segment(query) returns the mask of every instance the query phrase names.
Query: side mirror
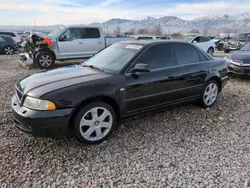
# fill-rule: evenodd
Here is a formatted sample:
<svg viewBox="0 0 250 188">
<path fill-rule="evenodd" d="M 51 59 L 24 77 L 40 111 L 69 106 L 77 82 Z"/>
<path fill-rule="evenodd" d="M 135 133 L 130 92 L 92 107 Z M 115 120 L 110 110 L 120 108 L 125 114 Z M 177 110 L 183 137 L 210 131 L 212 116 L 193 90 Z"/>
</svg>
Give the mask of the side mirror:
<svg viewBox="0 0 250 188">
<path fill-rule="evenodd" d="M 140 64 L 136 64 L 136 65 L 132 70 L 131 72 L 133 73 L 140 72 L 149 72 L 150 70 L 148 64 L 138 63 Z"/>
<path fill-rule="evenodd" d="M 59 41 L 67 41 L 67 36 L 65 35 L 63 35 L 59 37 Z"/>
<path fill-rule="evenodd" d="M 194 40 L 192 43 L 194 44 L 198 43 L 198 42 Z"/>
</svg>

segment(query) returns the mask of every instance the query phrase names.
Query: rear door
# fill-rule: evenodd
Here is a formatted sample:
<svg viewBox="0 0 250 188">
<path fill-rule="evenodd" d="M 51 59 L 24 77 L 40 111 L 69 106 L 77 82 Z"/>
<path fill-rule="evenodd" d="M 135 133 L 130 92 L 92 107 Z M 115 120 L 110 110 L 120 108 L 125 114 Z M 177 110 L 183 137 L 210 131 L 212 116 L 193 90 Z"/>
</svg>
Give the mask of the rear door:
<svg viewBox="0 0 250 188">
<path fill-rule="evenodd" d="M 178 66 L 178 79 L 177 84 L 179 88 L 178 98 L 182 100 L 189 99 L 191 99 L 199 96 L 203 87 L 208 71 L 206 64 L 209 60 L 205 55 L 193 46 L 189 44 L 181 43 L 175 43 L 174 46 L 175 53 Z"/>
<path fill-rule="evenodd" d="M 6 42 L 4 38 L 0 36 L 0 51 L 3 52 L 5 44 L 6 44 Z"/>
<path fill-rule="evenodd" d="M 135 62 L 126 75 L 127 82 L 126 97 L 127 95 L 126 104 L 127 104 L 126 111 L 129 113 L 134 113 L 139 110 L 146 110 L 150 108 L 157 107 L 171 102 L 176 99 L 176 88 L 178 87 L 176 81 L 177 73 L 173 50 L 171 43 L 165 44 L 159 44 L 152 46 L 145 50 Z M 139 63 L 149 64 L 150 72 L 142 73 L 136 73 L 136 76 L 130 73 L 133 67 Z"/>
<path fill-rule="evenodd" d="M 82 46 L 84 50 L 84 54 L 88 56 L 91 56 L 95 54 L 104 48 L 105 48 L 105 39 L 103 38 L 101 33 L 99 29 L 97 28 L 84 28 L 82 32 L 83 32 L 83 37 L 82 44 L 83 42 Z"/>
<path fill-rule="evenodd" d="M 59 50 L 60 58 L 75 58 L 84 56 L 84 50 L 83 45 L 82 32 L 81 28 L 71 28 L 67 30 L 58 38 L 58 46 Z"/>
</svg>

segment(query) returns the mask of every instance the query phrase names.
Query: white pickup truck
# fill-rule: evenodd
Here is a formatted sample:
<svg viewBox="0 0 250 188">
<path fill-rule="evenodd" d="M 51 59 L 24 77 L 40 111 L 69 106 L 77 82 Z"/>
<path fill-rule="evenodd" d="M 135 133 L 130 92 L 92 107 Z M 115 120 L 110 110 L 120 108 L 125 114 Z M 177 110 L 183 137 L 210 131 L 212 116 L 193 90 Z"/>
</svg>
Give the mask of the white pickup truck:
<svg viewBox="0 0 250 188">
<path fill-rule="evenodd" d="M 92 56 L 101 50 L 112 44 L 116 42 L 127 40 L 135 40 L 135 38 L 129 37 L 106 37 L 103 32 L 101 28 L 98 27 L 76 26 L 69 27 L 58 29 L 48 34 L 48 36 L 40 33 L 35 33 L 31 35 L 24 45 L 24 52 L 20 53 L 20 57 L 21 61 L 29 61 L 29 63 L 33 63 L 39 67 L 43 69 L 47 69 L 53 66 L 56 60 L 62 60 L 82 58 L 87 58 Z"/>
</svg>

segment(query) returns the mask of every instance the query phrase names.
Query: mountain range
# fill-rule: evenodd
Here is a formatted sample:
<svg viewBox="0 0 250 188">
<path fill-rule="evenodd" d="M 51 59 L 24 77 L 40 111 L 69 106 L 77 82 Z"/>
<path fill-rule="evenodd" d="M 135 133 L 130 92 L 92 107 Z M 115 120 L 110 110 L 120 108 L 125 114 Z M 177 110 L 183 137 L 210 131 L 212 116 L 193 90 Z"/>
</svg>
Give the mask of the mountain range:
<svg viewBox="0 0 250 188">
<path fill-rule="evenodd" d="M 190 20 L 185 20 L 175 16 L 167 16 L 156 18 L 152 17 L 148 17 L 144 19 L 140 20 L 134 20 L 115 18 L 109 20 L 103 23 L 96 22 L 88 25 L 103 27 L 106 33 L 111 33 L 118 27 L 120 28 L 121 32 L 125 32 L 134 29 L 146 29 L 144 28 L 150 29 L 160 24 L 162 29 L 165 33 L 182 32 L 186 32 L 194 29 L 202 31 L 218 31 L 229 30 L 229 29 L 233 32 L 243 32 L 250 31 L 250 12 L 246 12 L 241 14 L 214 14 L 206 16 L 200 17 Z M 8 26 L 0 26 L 0 29 L 21 31 L 29 29 L 35 29 L 31 26 L 22 26 L 10 25 Z M 45 31 L 50 31 L 65 25 L 50 25 L 48 26 L 36 26 L 36 30 L 42 31 L 47 30 Z"/>
<path fill-rule="evenodd" d="M 178 17 L 172 16 L 166 16 L 158 18 L 150 17 L 140 20 L 130 20 L 124 19 L 114 18 L 103 23 L 93 23 L 89 25 L 96 25 L 103 26 L 110 31 L 114 30 L 115 28 L 120 27 L 121 31 L 128 31 L 134 28 L 138 29 L 139 28 L 152 28 L 155 26 L 160 24 L 164 32 L 168 32 L 170 33 L 178 31 L 186 31 L 194 29 L 199 30 L 213 30 L 230 29 L 234 32 L 246 31 L 250 30 L 250 13 L 246 12 L 241 14 L 232 15 L 228 14 L 215 14 L 197 18 L 190 20 L 185 20 Z"/>
</svg>

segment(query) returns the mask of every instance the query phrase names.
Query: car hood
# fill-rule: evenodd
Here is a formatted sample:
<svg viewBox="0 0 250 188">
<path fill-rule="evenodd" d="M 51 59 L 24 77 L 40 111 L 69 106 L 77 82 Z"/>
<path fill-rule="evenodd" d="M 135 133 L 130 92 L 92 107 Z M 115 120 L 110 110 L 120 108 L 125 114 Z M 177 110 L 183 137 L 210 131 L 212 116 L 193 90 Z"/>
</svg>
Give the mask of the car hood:
<svg viewBox="0 0 250 188">
<path fill-rule="evenodd" d="M 21 90 L 23 94 L 36 97 L 40 97 L 42 95 L 46 93 L 66 87 L 72 86 L 73 85 L 91 81 L 111 76 L 110 74 L 86 67 L 84 67 L 80 65 L 73 65 L 75 66 L 70 66 L 57 69 L 49 71 L 38 73 L 25 78 L 18 84 L 19 89 Z"/>
<path fill-rule="evenodd" d="M 250 60 L 250 51 L 238 51 L 236 52 L 231 55 L 231 59 L 233 60 L 240 61 L 247 63 L 248 62 L 249 64 Z"/>
</svg>

